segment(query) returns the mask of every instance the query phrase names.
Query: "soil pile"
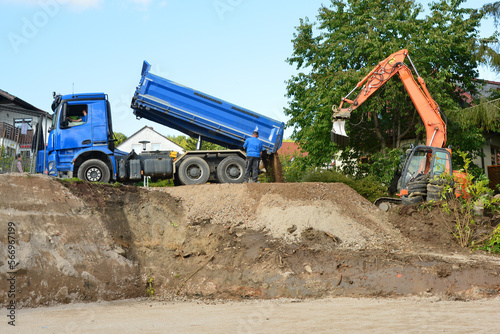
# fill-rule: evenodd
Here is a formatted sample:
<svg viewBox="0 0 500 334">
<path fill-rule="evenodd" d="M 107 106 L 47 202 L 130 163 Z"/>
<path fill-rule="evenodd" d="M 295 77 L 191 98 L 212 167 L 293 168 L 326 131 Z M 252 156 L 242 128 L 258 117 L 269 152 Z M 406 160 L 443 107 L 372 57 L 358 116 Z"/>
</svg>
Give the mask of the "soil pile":
<svg viewBox="0 0 500 334">
<path fill-rule="evenodd" d="M 453 253 L 445 245 L 424 243 L 401 226 L 401 220 L 413 218 L 409 215 L 383 213 L 346 185 L 314 183 L 288 184 L 213 184 L 153 189 L 59 181 L 44 176 L 10 175 L 0 175 L 0 303 L 5 305 L 9 302 L 7 280 L 11 271 L 8 262 L 8 222 L 15 224 L 16 256 L 16 300 L 19 305 L 32 306 L 65 302 L 105 300 L 145 296 L 147 287 L 154 289 L 154 295 L 161 298 L 173 298 L 178 296 L 216 298 L 262 298 L 291 297 L 296 298 L 338 296 L 438 295 L 453 298 L 476 298 L 498 294 L 500 283 L 499 256 L 471 255 L 458 249 Z"/>
</svg>

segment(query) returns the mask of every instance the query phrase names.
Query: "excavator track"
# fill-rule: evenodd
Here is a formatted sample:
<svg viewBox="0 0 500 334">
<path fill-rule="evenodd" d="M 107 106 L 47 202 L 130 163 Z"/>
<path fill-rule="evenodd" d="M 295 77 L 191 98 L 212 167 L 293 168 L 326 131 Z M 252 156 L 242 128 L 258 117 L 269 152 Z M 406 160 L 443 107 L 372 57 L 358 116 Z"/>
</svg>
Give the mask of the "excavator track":
<svg viewBox="0 0 500 334">
<path fill-rule="evenodd" d="M 399 198 L 386 197 L 382 197 L 375 200 L 374 203 L 377 207 L 383 211 L 387 211 L 390 209 L 391 205 L 401 205 L 402 203 L 401 199 Z"/>
</svg>

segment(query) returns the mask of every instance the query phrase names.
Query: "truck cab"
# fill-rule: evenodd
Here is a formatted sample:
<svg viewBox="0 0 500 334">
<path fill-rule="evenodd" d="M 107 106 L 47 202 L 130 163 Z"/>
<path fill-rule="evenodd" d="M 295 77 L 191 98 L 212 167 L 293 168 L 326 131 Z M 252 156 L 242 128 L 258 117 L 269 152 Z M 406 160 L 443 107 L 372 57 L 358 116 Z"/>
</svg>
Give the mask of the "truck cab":
<svg viewBox="0 0 500 334">
<path fill-rule="evenodd" d="M 92 181 L 109 182 L 115 173 L 115 154 L 120 153 L 115 151 L 112 126 L 110 106 L 106 95 L 102 93 L 88 93 L 86 94 L 55 95 L 52 107 L 54 114 L 52 125 L 49 132 L 46 151 L 40 151 L 37 166 L 37 172 L 45 172 L 51 176 L 66 177 L 78 176 L 80 178 Z"/>
</svg>

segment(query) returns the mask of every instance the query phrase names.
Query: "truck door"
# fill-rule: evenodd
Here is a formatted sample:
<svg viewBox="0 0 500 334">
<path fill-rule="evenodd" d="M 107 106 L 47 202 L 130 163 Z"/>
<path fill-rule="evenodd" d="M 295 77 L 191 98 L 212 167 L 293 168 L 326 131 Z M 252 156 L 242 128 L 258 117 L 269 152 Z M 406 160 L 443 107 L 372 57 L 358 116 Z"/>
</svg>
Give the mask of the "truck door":
<svg viewBox="0 0 500 334">
<path fill-rule="evenodd" d="M 92 120 L 91 129 L 91 136 L 90 138 L 93 146 L 108 146 L 108 114 L 107 101 L 101 100 L 95 100 L 93 101 L 89 101 L 89 106 L 92 110 L 91 116 Z"/>
<path fill-rule="evenodd" d="M 54 144 L 60 155 L 74 155 L 78 149 L 92 146 L 91 127 L 92 110 L 91 105 L 79 101 L 71 102 L 71 101 L 63 104 L 60 113 L 58 130 L 55 139 Z"/>
</svg>

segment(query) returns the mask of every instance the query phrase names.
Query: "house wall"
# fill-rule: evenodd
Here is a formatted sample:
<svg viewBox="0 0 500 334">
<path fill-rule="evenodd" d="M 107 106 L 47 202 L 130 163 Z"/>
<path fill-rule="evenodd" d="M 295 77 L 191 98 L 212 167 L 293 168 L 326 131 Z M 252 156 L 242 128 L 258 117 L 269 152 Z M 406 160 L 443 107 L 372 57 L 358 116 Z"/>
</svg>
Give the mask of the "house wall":
<svg viewBox="0 0 500 334">
<path fill-rule="evenodd" d="M 32 133 L 29 137 L 29 141 L 24 137 L 25 140 L 30 142 L 19 142 L 19 140 L 12 140 L 12 138 L 3 138 L 4 134 L 3 128 L 7 128 L 14 127 L 16 119 L 31 119 L 31 128 L 33 132 L 39 122 L 42 122 L 44 137 L 46 142 L 48 135 L 47 129 L 51 126 L 52 119 L 48 119 L 46 123 L 45 118 L 42 119 L 39 113 L 24 109 L 11 103 L 0 104 L 0 124 L 4 123 L 8 125 L 2 128 L 2 133 L 0 133 L 0 145 L 7 147 L 15 153 L 19 153 L 25 151 L 30 151 Z"/>
<path fill-rule="evenodd" d="M 487 139 L 485 144 L 483 148 L 483 152 L 485 156 L 484 158 L 484 167 L 483 164 L 483 160 L 479 157 L 473 160 L 475 164 L 483 168 L 486 175 L 488 175 L 488 169 L 487 171 L 488 166 L 496 165 L 500 165 L 500 136 L 494 136 L 488 139 Z"/>
<path fill-rule="evenodd" d="M 126 152 L 130 152 L 134 149 L 137 153 L 141 153 L 143 150 L 143 146 L 139 141 L 150 141 L 146 145 L 146 151 L 150 151 L 157 150 L 165 151 L 169 150 L 178 152 L 183 153 L 184 151 L 182 147 L 174 143 L 168 139 L 164 137 L 155 131 L 149 128 L 144 128 L 129 138 L 117 147 L 118 149 Z"/>
</svg>

